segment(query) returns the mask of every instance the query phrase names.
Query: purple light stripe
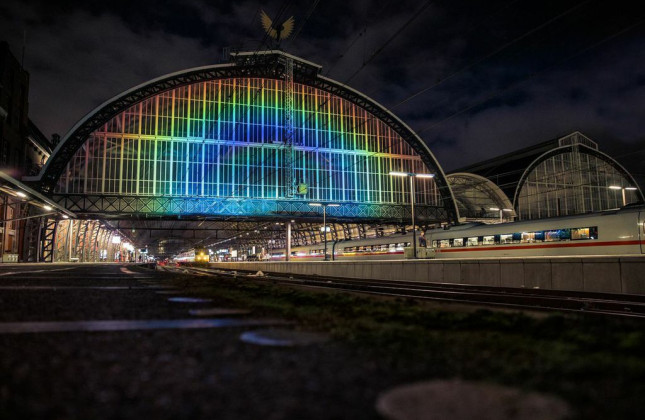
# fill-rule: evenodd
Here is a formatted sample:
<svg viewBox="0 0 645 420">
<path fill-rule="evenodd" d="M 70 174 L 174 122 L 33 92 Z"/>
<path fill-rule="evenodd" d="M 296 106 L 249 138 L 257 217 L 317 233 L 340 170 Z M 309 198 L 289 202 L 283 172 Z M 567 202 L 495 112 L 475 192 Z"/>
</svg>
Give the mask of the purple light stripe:
<svg viewBox="0 0 645 420">
<path fill-rule="evenodd" d="M 250 319 L 246 320 L 230 319 L 188 319 L 166 320 L 139 320 L 83 321 L 39 322 L 18 322 L 0 323 L 0 334 L 46 333 L 65 332 L 119 331 L 147 330 L 168 329 L 203 329 L 244 327 L 288 324 L 287 321 L 271 319 Z"/>
</svg>

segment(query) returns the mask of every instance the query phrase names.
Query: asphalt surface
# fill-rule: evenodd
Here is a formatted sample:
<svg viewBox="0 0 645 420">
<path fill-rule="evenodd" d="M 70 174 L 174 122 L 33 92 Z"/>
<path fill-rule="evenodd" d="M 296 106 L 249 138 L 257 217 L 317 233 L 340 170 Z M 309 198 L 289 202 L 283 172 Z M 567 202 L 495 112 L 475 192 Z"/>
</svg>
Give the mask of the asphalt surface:
<svg viewBox="0 0 645 420">
<path fill-rule="evenodd" d="M 191 303 L 168 302 L 169 297 L 182 295 L 180 290 L 163 289 L 169 274 L 124 264 L 14 265 L 2 264 L 0 269 L 0 419 L 378 419 L 374 406 L 379 393 L 401 381 L 397 375 L 332 341 L 292 347 L 267 347 L 241 341 L 241 334 L 267 328 L 264 322 L 283 328 L 298 329 L 297 325 L 280 325 L 280 320 L 267 320 L 250 314 L 234 317 L 249 323 L 240 325 L 219 321 L 227 317 L 195 318 L 188 310 L 217 307 L 219 302 Z"/>
</svg>

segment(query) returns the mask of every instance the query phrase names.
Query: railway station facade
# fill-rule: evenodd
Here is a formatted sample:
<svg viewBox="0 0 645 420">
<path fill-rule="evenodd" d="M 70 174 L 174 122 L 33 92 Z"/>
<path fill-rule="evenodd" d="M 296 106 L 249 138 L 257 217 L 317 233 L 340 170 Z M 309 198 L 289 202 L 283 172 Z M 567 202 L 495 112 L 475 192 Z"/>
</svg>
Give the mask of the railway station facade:
<svg viewBox="0 0 645 420">
<path fill-rule="evenodd" d="M 612 184 L 635 185 L 630 175 L 617 163 L 584 142 L 574 141 L 570 144 L 586 159 L 586 167 L 559 152 L 537 157 L 516 184 L 517 193 L 509 194 L 508 186 L 475 167 L 446 175 L 426 144 L 406 124 L 382 106 L 357 91 L 321 75 L 320 66 L 279 51 L 234 54 L 229 63 L 190 69 L 157 78 L 117 95 L 86 115 L 62 138 L 38 175 L 6 184 L 5 193 L 14 198 L 27 189 L 40 195 L 40 205 L 26 208 L 20 226 L 23 238 L 17 254 L 20 261 L 87 261 L 136 260 L 139 251 L 147 250 L 154 255 L 171 255 L 192 246 L 239 247 L 249 254 L 262 247 L 284 247 L 288 235 L 298 245 L 382 235 L 411 227 L 410 218 L 414 202 L 415 224 L 422 229 L 469 220 L 491 222 L 556 215 L 543 202 L 553 203 L 565 197 L 558 214 L 600 210 L 618 205 L 616 191 L 600 196 Z M 558 159 L 561 174 L 573 174 L 566 181 L 542 179 Z M 640 190 L 622 190 L 633 201 L 643 198 Z M 570 184 L 584 175 L 584 187 Z M 322 210 L 328 219 L 321 230 Z"/>
<path fill-rule="evenodd" d="M 408 126 L 382 106 L 358 92 L 321 75 L 319 66 L 278 51 L 234 54 L 230 63 L 186 70 L 147 82 L 112 98 L 79 121 L 61 141 L 39 175 L 27 179 L 28 184 L 83 220 L 103 219 L 99 226 L 118 230 L 120 236 L 141 244 L 136 235 L 149 223 L 168 224 L 171 231 L 179 220 L 192 219 L 221 233 L 209 241 L 224 243 L 243 222 L 242 233 L 273 232 L 257 240 L 282 245 L 284 235 L 266 227 L 275 223 L 294 224 L 292 234 L 296 242 L 321 241 L 317 226 L 321 220 L 320 205 L 324 206 L 331 225 L 330 240 L 384 233 L 388 226 L 410 224 L 411 203 L 414 199 L 416 221 L 424 225 L 458 220 L 458 211 L 444 172 L 426 145 Z M 43 222 L 46 227 L 62 221 L 48 219 Z M 410 176 L 391 176 L 395 172 Z"/>
<path fill-rule="evenodd" d="M 574 132 L 564 136 L 459 169 L 457 173 L 472 173 L 480 180 L 479 184 L 486 182 L 489 188 L 498 188 L 508 199 L 509 207 L 516 220 L 528 220 L 588 213 L 617 208 L 633 203 L 643 202 L 643 195 L 639 186 L 630 173 L 617 161 L 599 150 L 598 144 L 580 132 Z M 488 196 L 495 197 L 495 193 Z"/>
</svg>

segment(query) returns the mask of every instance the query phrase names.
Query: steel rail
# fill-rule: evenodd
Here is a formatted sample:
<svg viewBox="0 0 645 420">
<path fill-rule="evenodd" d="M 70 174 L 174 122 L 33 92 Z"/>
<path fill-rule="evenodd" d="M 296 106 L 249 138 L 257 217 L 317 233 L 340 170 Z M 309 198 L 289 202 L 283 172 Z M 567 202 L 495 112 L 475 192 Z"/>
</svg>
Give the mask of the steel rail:
<svg viewBox="0 0 645 420">
<path fill-rule="evenodd" d="M 244 278 L 277 284 L 310 288 L 339 290 L 384 296 L 458 303 L 480 304 L 525 310 L 559 311 L 570 313 L 596 314 L 637 318 L 645 318 L 645 296 L 639 295 L 582 292 L 539 289 L 461 285 L 457 284 L 349 279 L 331 277 L 267 273 L 260 276 L 254 276 L 252 271 L 232 271 L 184 266 L 178 269 L 183 273 L 197 273 L 230 278 Z"/>
</svg>

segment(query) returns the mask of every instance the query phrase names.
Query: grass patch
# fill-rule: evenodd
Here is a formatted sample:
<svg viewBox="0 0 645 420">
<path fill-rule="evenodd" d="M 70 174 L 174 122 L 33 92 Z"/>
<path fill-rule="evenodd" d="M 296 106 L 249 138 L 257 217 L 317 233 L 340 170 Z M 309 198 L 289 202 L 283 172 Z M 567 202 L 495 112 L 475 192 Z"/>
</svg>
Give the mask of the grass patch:
<svg viewBox="0 0 645 420">
<path fill-rule="evenodd" d="M 332 291 L 316 292 L 276 285 L 246 278 L 239 279 L 183 277 L 174 281 L 191 293 L 214 298 L 219 305 L 250 308 L 257 314 L 287 318 L 298 322 L 301 328 L 327 332 L 361 357 L 369 359 L 411 380 L 456 377 L 472 380 L 480 380 L 558 395 L 568 401 L 577 412 L 576 419 L 629 419 L 640 418 L 645 407 L 642 397 L 645 393 L 645 338 L 642 321 L 614 319 L 582 314 L 573 316 L 558 314 L 542 317 L 533 317 L 525 314 L 488 310 L 458 311 L 440 310 L 411 299 L 380 299 Z"/>
</svg>

